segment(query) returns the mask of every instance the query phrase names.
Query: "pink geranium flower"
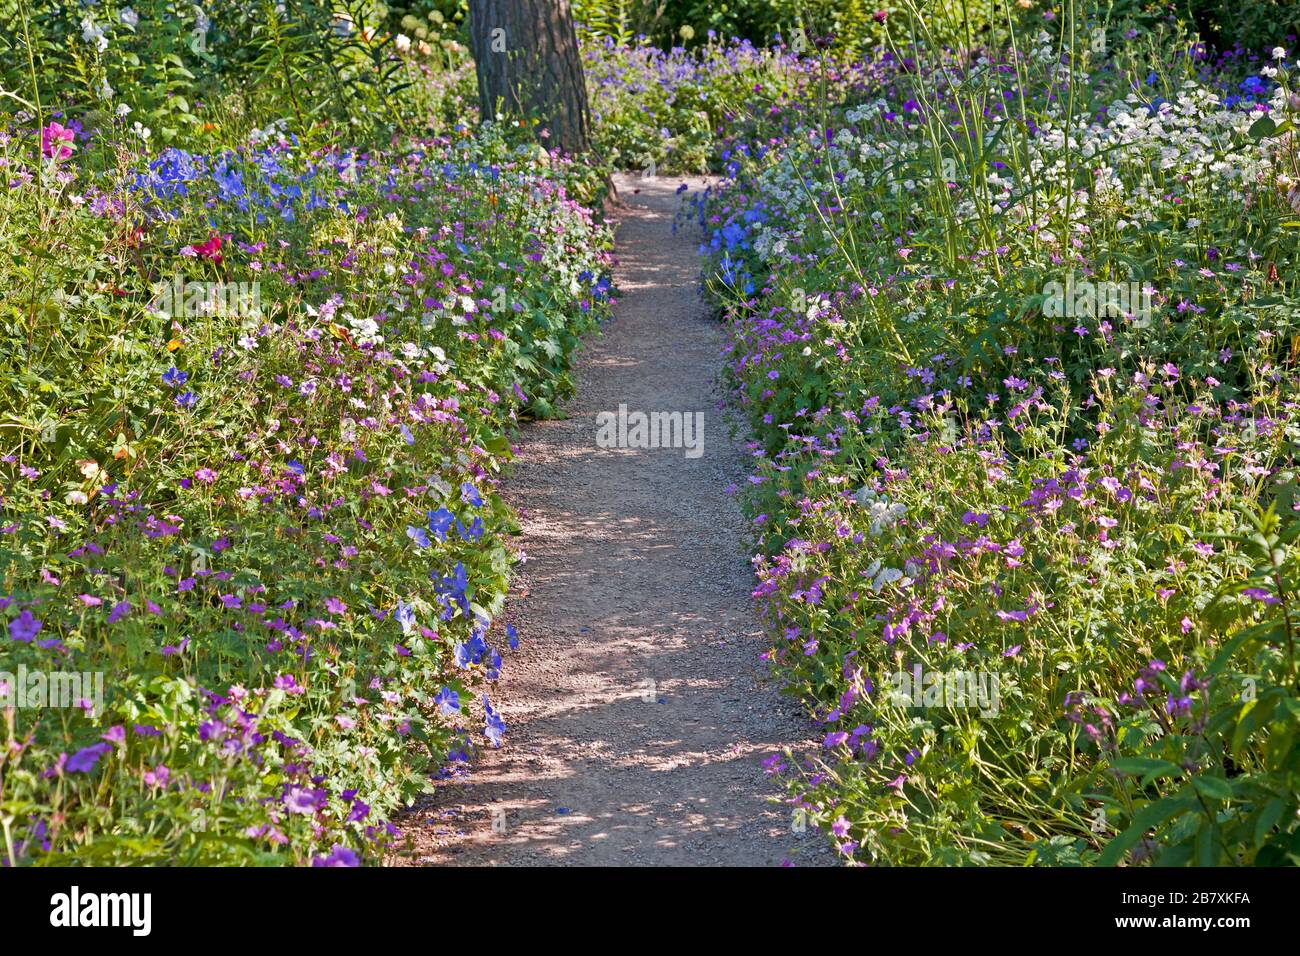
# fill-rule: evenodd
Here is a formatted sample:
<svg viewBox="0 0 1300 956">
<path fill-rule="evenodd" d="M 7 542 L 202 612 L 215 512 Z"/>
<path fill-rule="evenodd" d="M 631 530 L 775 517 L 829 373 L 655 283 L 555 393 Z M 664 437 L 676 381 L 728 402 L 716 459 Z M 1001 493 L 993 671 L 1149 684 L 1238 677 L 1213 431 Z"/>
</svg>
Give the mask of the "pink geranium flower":
<svg viewBox="0 0 1300 956">
<path fill-rule="evenodd" d="M 62 160 L 71 156 L 74 148 L 72 144 L 75 136 L 74 131 L 63 126 L 56 122 L 52 122 L 42 130 L 42 153 L 47 157 Z"/>
</svg>

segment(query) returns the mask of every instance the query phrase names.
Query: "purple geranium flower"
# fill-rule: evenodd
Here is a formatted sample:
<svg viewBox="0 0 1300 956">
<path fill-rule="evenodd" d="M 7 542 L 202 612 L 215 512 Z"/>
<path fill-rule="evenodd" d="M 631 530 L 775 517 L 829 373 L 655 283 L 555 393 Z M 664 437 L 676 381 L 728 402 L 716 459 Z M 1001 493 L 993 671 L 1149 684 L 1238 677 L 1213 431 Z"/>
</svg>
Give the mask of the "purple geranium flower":
<svg viewBox="0 0 1300 956">
<path fill-rule="evenodd" d="M 31 642 L 40 631 L 43 625 L 42 621 L 34 617 L 30 610 L 25 610 L 8 624 L 8 629 L 11 640 L 27 643 Z"/>
<path fill-rule="evenodd" d="M 79 751 L 67 760 L 65 767 L 67 772 L 88 772 L 93 769 L 100 757 L 111 750 L 111 746 L 106 743 L 99 743 L 85 748 Z"/>
<path fill-rule="evenodd" d="M 339 844 L 334 844 L 329 855 L 313 857 L 312 867 L 357 867 L 361 864 L 356 852 Z"/>
</svg>

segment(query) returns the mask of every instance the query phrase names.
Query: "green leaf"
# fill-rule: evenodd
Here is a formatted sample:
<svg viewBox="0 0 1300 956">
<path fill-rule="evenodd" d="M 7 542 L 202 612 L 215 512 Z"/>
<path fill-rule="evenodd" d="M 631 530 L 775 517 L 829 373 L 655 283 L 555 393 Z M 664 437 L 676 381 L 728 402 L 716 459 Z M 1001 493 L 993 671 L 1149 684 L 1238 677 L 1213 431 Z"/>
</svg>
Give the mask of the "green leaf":
<svg viewBox="0 0 1300 956">
<path fill-rule="evenodd" d="M 1268 116 L 1264 116 L 1259 119 L 1249 128 L 1248 135 L 1252 138 L 1258 140 L 1272 135 L 1277 132 L 1278 128 L 1276 123 Z"/>
<path fill-rule="evenodd" d="M 1134 776 L 1141 776 L 1144 787 L 1159 776 L 1180 776 L 1183 770 L 1179 765 L 1167 760 L 1148 758 L 1133 757 L 1120 759 L 1112 762 L 1111 767 L 1116 771 Z"/>
<path fill-rule="evenodd" d="M 1135 815 L 1132 825 L 1111 840 L 1098 858 L 1098 866 L 1115 866 L 1123 859 L 1124 855 L 1148 830 L 1161 824 L 1180 813 L 1195 807 L 1197 803 L 1189 798 L 1176 795 L 1163 798 L 1145 807 Z"/>
<path fill-rule="evenodd" d="M 1254 841 L 1256 845 L 1262 844 L 1268 833 L 1281 817 L 1284 807 L 1282 799 L 1276 797 L 1271 799 L 1265 804 L 1256 820 L 1254 832 Z"/>
<path fill-rule="evenodd" d="M 1215 776 L 1197 776 L 1192 778 L 1193 785 L 1199 793 L 1209 798 L 1219 800 L 1230 800 L 1233 796 L 1231 785 L 1224 778 Z"/>
</svg>

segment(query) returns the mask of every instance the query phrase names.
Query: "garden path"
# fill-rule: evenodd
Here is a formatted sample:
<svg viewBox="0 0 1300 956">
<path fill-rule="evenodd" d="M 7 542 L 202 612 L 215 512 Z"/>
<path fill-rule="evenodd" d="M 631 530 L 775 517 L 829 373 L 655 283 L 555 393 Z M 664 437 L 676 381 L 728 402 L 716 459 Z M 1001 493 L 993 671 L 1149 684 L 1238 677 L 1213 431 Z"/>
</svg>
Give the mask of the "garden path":
<svg viewBox="0 0 1300 956">
<path fill-rule="evenodd" d="M 771 802 L 780 787 L 760 766 L 763 758 L 787 745 L 805 751 L 815 730 L 763 677 L 761 632 L 748 595 L 754 583 L 743 541 L 744 519 L 725 487 L 746 478 L 746 452 L 722 406 L 717 379 L 726 332 L 697 296 L 699 230 L 692 225 L 672 231 L 679 179 L 617 178 L 623 208 L 617 209 L 616 317 L 583 347 L 577 363 L 577 396 L 563 408 L 568 418 L 527 425 L 505 494 L 520 510 L 527 562 L 519 569 L 509 613 L 521 637 L 490 697 L 507 722 L 506 743 L 499 751 L 483 746 L 468 776 L 439 783 L 436 794 L 405 821 L 406 863 L 489 865 L 760 865 L 829 863 L 829 852 L 813 829 L 794 834 L 790 809 Z M 622 405 L 630 410 L 704 413 L 703 455 L 690 459 L 682 448 L 597 448 L 596 415 Z"/>
</svg>

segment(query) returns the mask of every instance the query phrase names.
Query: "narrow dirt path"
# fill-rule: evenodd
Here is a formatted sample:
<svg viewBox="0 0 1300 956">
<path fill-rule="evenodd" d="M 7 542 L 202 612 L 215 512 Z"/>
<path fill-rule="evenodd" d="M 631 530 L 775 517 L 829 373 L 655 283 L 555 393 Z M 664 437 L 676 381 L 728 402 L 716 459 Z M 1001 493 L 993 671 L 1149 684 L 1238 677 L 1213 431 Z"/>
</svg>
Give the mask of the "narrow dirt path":
<svg viewBox="0 0 1300 956">
<path fill-rule="evenodd" d="M 744 448 L 730 433 L 716 380 L 725 333 L 697 298 L 697 229 L 671 230 L 680 180 L 621 178 L 617 183 L 625 208 L 618 217 L 616 282 L 622 296 L 611 323 L 585 346 L 578 364 L 578 396 L 564 407 L 568 419 L 528 425 L 506 493 L 521 511 L 526 553 L 513 606 L 521 641 L 491 697 L 507 721 L 507 741 L 500 750 L 482 749 L 470 775 L 440 784 L 437 795 L 402 828 L 413 837 L 410 863 L 488 865 L 775 865 L 788 858 L 800 866 L 830 862 L 819 836 L 792 832 L 790 810 L 769 800 L 779 792 L 759 762 L 781 746 L 805 747 L 813 729 L 763 678 L 761 634 L 747 595 L 753 587 L 738 506 L 723 490 L 746 475 Z M 600 448 L 596 442 L 596 415 L 625 404 L 629 411 L 704 413 L 703 455 L 689 459 L 682 448 Z"/>
</svg>

